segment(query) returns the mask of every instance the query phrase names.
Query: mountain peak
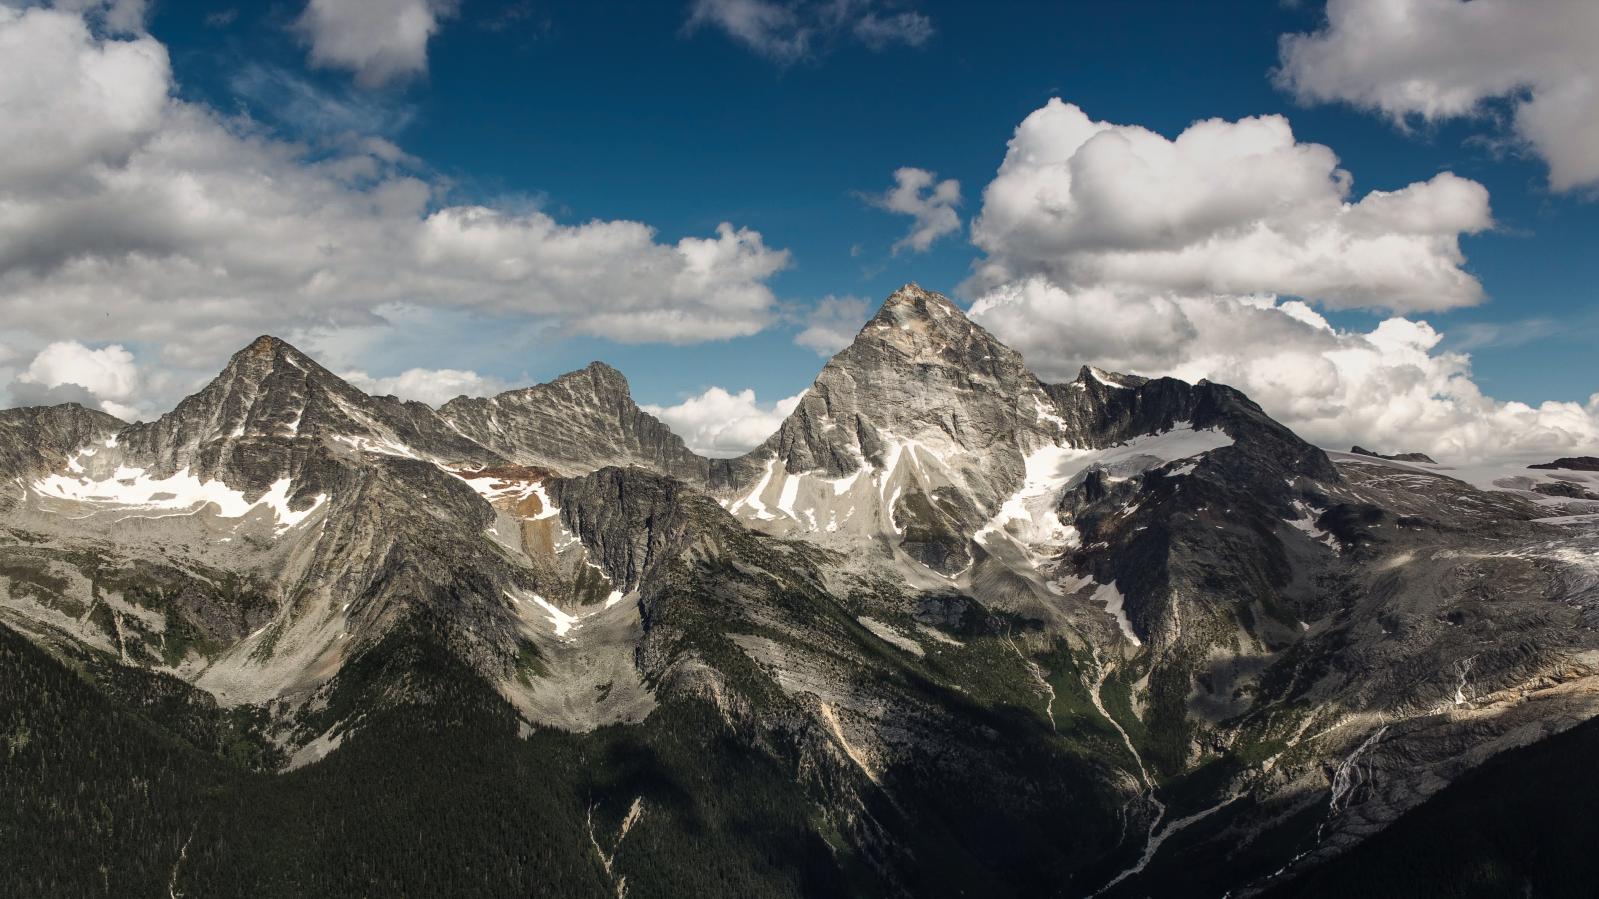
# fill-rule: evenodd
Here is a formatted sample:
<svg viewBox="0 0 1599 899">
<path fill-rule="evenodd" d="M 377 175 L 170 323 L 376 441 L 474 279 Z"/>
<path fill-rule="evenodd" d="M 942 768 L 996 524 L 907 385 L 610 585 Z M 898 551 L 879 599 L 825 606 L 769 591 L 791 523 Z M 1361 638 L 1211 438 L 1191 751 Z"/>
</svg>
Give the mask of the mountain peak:
<svg viewBox="0 0 1599 899">
<path fill-rule="evenodd" d="M 1134 388 L 1146 383 L 1148 379 L 1134 375 L 1116 373 L 1090 365 L 1085 364 L 1081 368 L 1075 382 L 1079 384 L 1097 384 L 1112 388 Z"/>
<path fill-rule="evenodd" d="M 586 377 L 595 384 L 602 384 L 624 395 L 630 395 L 630 386 L 625 375 L 621 371 L 602 361 L 595 360 L 579 371 L 568 373 L 560 378 Z"/>
<path fill-rule="evenodd" d="M 285 341 L 273 335 L 264 334 L 259 336 L 246 347 L 245 351 L 258 355 L 263 355 L 269 352 L 274 352 L 283 347 L 292 347 Z"/>
<path fill-rule="evenodd" d="M 915 320 L 934 322 L 952 319 L 958 322 L 968 322 L 963 311 L 944 295 L 924 289 L 914 282 L 909 282 L 893 292 L 883 303 L 873 321 L 900 324 Z"/>
<path fill-rule="evenodd" d="M 287 360 L 299 368 L 304 369 L 308 367 L 321 368 L 306 354 L 286 341 L 275 336 L 265 334 L 256 338 L 230 358 L 229 369 L 276 360 Z"/>
<path fill-rule="evenodd" d="M 1021 357 L 971 320 L 946 296 L 909 282 L 889 296 L 876 314 L 861 330 L 852 345 L 841 352 L 828 365 L 856 370 L 898 366 L 906 362 L 955 368 L 987 373 L 997 366 L 1008 368 L 1023 368 Z"/>
<path fill-rule="evenodd" d="M 490 398 L 461 396 L 443 405 L 438 412 L 451 427 L 519 464 L 539 466 L 563 473 L 582 473 L 610 465 L 640 465 L 695 482 L 704 482 L 708 466 L 663 424 L 640 409 L 631 396 L 628 380 L 618 369 L 596 360 L 583 368 L 560 375 L 549 382 L 508 391 Z"/>
</svg>

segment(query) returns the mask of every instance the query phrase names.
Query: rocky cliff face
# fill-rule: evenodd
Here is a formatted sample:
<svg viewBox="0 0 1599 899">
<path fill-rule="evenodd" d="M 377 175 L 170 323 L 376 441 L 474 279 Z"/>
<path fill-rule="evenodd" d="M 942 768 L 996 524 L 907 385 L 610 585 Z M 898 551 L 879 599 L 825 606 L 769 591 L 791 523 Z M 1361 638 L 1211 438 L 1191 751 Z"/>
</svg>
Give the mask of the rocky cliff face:
<svg viewBox="0 0 1599 899">
<path fill-rule="evenodd" d="M 126 427 L 125 423 L 114 417 L 73 403 L 56 406 L 20 408 L 0 411 L 0 478 L 28 480 L 64 466 L 69 456 L 83 446 L 101 441 Z"/>
</svg>

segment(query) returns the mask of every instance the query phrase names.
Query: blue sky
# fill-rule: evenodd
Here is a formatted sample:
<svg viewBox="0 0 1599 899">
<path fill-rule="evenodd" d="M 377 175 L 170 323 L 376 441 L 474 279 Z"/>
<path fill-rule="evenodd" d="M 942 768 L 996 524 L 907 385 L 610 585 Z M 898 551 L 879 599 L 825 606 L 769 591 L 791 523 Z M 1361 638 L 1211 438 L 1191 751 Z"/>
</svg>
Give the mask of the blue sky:
<svg viewBox="0 0 1599 899">
<path fill-rule="evenodd" d="M 1172 139 L 1196 120 L 1281 114 L 1300 144 L 1324 144 L 1353 179 L 1351 203 L 1372 190 L 1396 191 L 1448 171 L 1486 187 L 1494 225 L 1459 237 L 1466 272 L 1481 282 L 1483 303 L 1448 309 L 1365 310 L 1310 303 L 1334 327 L 1364 334 L 1395 313 L 1428 322 L 1445 336 L 1433 351 L 1469 350 L 1471 382 L 1496 401 L 1586 403 L 1599 387 L 1589 355 L 1599 330 L 1598 208 L 1592 184 L 1552 190 L 1549 162 L 1508 124 L 1517 94 L 1485 91 L 1470 115 L 1413 118 L 1406 129 L 1358 101 L 1305 102 L 1275 81 L 1280 37 L 1328 28 L 1324 3 L 954 3 L 853 0 L 827 25 L 817 4 L 701 0 L 702 7 L 780 7 L 793 19 L 773 40 L 809 28 L 805 50 L 788 55 L 741 38 L 714 15 L 693 23 L 694 2 L 392 1 L 426 6 L 435 18 L 422 65 L 374 80 L 360 65 L 318 59 L 318 39 L 304 0 L 232 5 L 153 0 L 137 27 L 119 32 L 89 16 L 95 40 L 125 40 L 144 31 L 169 54 L 171 93 L 184 103 L 242 122 L 263 140 L 300 143 L 309 159 L 337 155 L 352 135 L 381 137 L 408 156 L 404 170 L 431 185 L 429 208 L 479 205 L 509 211 L 540 210 L 562 225 L 621 220 L 648 224 L 660 243 L 712 236 L 721 222 L 758 232 L 767 249 L 788 251 L 788 266 L 759 280 L 775 299 L 758 334 L 663 344 L 564 332 L 557 314 L 521 315 L 460 305 L 427 308 L 407 327 L 377 328 L 361 339 L 326 336 L 335 363 L 381 380 L 411 368 L 468 370 L 500 384 L 543 380 L 601 357 L 627 372 L 640 401 L 669 406 L 712 387 L 753 388 L 762 404 L 793 395 L 808 385 L 824 357 L 794 342 L 814 304 L 829 295 L 876 301 L 911 279 L 970 303 L 982 289 L 968 280 L 985 253 L 968 231 L 1020 122 L 1055 96 L 1102 122 L 1146 128 Z M 934 241 L 925 252 L 893 249 L 912 221 L 874 205 L 904 165 L 960 182 L 959 230 Z M 151 373 L 177 356 L 158 332 L 117 340 L 133 354 L 146 385 L 181 383 Z M 35 327 L 13 340 L 14 370 L 22 371 L 35 343 L 64 336 Z M 911 27 L 912 31 L 867 41 L 855 27 L 863 16 Z M 105 347 L 117 334 L 98 332 L 79 337 L 90 348 Z"/>
</svg>

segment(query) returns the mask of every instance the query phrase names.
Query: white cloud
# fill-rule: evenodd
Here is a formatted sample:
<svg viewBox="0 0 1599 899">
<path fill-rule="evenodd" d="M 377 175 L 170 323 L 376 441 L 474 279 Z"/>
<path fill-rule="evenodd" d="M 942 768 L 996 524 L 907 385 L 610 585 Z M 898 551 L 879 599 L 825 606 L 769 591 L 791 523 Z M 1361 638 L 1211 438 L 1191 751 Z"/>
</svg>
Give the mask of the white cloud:
<svg viewBox="0 0 1599 899">
<path fill-rule="evenodd" d="M 854 20 L 851 30 L 856 39 L 875 51 L 896 44 L 918 47 L 926 43 L 935 34 L 931 20 L 923 14 L 907 11 L 882 15 L 868 9 Z"/>
<path fill-rule="evenodd" d="M 237 96 L 249 102 L 251 108 L 299 139 L 336 140 L 359 135 L 398 134 L 413 120 L 416 108 L 391 92 L 376 92 L 345 84 L 330 89 L 285 68 L 251 62 L 235 67 L 228 79 L 228 88 Z"/>
<path fill-rule="evenodd" d="M 937 238 L 960 231 L 960 218 L 955 209 L 961 203 L 960 184 L 956 179 L 936 180 L 936 173 L 913 167 L 901 167 L 894 172 L 895 186 L 881 195 L 873 195 L 867 198 L 873 206 L 891 212 L 911 216 L 914 220 L 911 231 L 892 246 L 895 254 L 906 248 L 925 253 Z"/>
<path fill-rule="evenodd" d="M 393 395 L 406 400 L 416 400 L 435 407 L 459 396 L 490 396 L 509 389 L 509 385 L 500 379 L 481 375 L 471 370 L 411 368 L 393 377 L 373 377 L 360 370 L 341 372 L 340 377 L 367 393 L 374 395 Z"/>
<path fill-rule="evenodd" d="M 215 371 L 230 352 L 260 333 L 295 334 L 379 325 L 386 309 L 419 305 L 476 318 L 503 331 L 543 324 L 551 337 L 579 332 L 626 341 L 688 343 L 754 334 L 776 320 L 776 299 L 766 282 L 790 260 L 753 231 L 723 224 L 713 236 L 664 241 L 643 222 L 597 220 L 567 225 L 536 209 L 448 204 L 447 184 L 422 173 L 408 156 L 386 141 L 358 136 L 313 150 L 266 134 L 258 126 L 176 98 L 165 50 L 148 36 L 122 40 L 94 33 L 76 15 L 45 9 L 0 9 L 0 120 L 17 126 L 0 129 L 0 317 L 17 349 L 30 353 L 54 339 L 160 346 L 160 364 L 193 372 Z M 194 378 L 152 379 L 146 385 L 188 386 Z"/>
<path fill-rule="evenodd" d="M 1326 25 L 1315 33 L 1283 36 L 1278 84 L 1304 102 L 1344 102 L 1383 113 L 1403 127 L 1411 116 L 1429 122 L 1462 117 L 1492 117 L 1491 100 L 1505 100 L 1511 108 L 1514 134 L 1549 164 L 1551 186 L 1557 190 L 1599 185 L 1599 3 L 1576 0 L 1328 0 Z"/>
<path fill-rule="evenodd" d="M 1599 393 L 1586 404 L 1547 402 L 1536 407 L 1486 398 L 1471 378 L 1469 355 L 1439 350 L 1442 335 L 1426 323 L 1393 316 L 1368 332 L 1336 330 L 1303 302 L 1222 296 L 1125 295 L 1099 287 L 1068 291 L 1037 277 L 992 292 L 973 305 L 973 318 L 1019 350 L 1045 380 L 1069 380 L 1084 363 L 1151 376 L 1171 376 L 1190 381 L 1207 379 L 1237 387 L 1306 439 L 1339 449 L 1355 443 L 1398 451 L 1424 451 L 1439 459 L 1545 458 L 1599 448 Z"/>
<path fill-rule="evenodd" d="M 440 27 L 441 21 L 455 13 L 455 0 L 311 0 L 295 25 L 310 46 L 310 58 L 313 65 L 352 71 L 362 86 L 374 87 L 425 72 L 427 67 L 427 43 Z"/>
<path fill-rule="evenodd" d="M 871 314 L 872 306 L 866 299 L 849 296 L 826 296 L 814 307 L 805 318 L 806 327 L 795 337 L 794 343 L 810 349 L 824 357 L 830 357 L 850 344 Z"/>
<path fill-rule="evenodd" d="M 780 427 L 782 422 L 798 404 L 803 393 L 769 404 L 759 403 L 753 389 L 746 389 L 734 394 L 720 387 L 711 387 L 701 394 L 669 407 L 646 405 L 641 408 L 663 421 L 696 452 L 707 456 L 723 458 L 741 455 L 763 442 Z"/>
<path fill-rule="evenodd" d="M 1093 122 L 1073 107 L 1053 101 L 1019 126 L 974 227 L 974 239 L 988 254 L 972 284 L 981 290 L 971 317 L 1020 351 L 1046 380 L 1069 380 L 1084 363 L 1151 376 L 1207 379 L 1236 386 L 1307 439 L 1336 448 L 1355 443 L 1457 460 L 1510 456 L 1528 458 L 1593 450 L 1599 443 L 1599 394 L 1585 404 L 1549 402 L 1534 407 L 1487 398 L 1472 379 L 1469 355 L 1442 349 L 1442 336 L 1427 323 L 1394 315 L 1368 331 L 1337 331 L 1310 304 L 1284 296 L 1303 295 L 1330 307 L 1375 306 L 1404 312 L 1473 303 L 1481 291 L 1461 266 L 1457 235 L 1489 225 L 1486 191 L 1448 173 L 1398 191 L 1348 199 L 1350 178 L 1327 147 L 1295 142 L 1285 119 L 1198 122 L 1173 141 L 1140 128 Z"/>
<path fill-rule="evenodd" d="M 59 341 L 50 344 L 40 351 L 17 379 L 11 391 L 15 399 L 25 405 L 40 405 L 71 401 L 98 406 L 108 413 L 130 420 L 140 417 L 134 405 L 140 385 L 139 373 L 132 354 L 119 344 L 92 349 L 76 341 Z"/>
<path fill-rule="evenodd" d="M 821 54 L 843 38 L 850 38 L 875 51 L 894 45 L 923 46 L 935 32 L 930 18 L 914 11 L 884 12 L 878 0 L 803 0 L 787 3 L 770 0 L 694 0 L 685 28 L 690 33 L 706 26 L 717 28 L 757 53 L 785 65 Z"/>
<path fill-rule="evenodd" d="M 37 8 L 22 10 L 0 7 L 0 78 L 0 185 L 28 184 L 38 187 L 58 187 L 90 166 L 115 164 L 126 159 L 157 130 L 168 101 L 169 67 L 165 47 L 147 36 L 128 40 L 100 41 L 92 38 L 87 24 L 80 15 Z"/>
<path fill-rule="evenodd" d="M 1487 192 L 1481 185 L 1446 172 L 1393 192 L 1373 191 L 1353 203 L 1349 198 L 1352 180 L 1328 147 L 1297 142 L 1286 119 L 1276 116 L 1195 122 L 1173 140 L 1141 127 L 1092 121 L 1078 107 L 1054 99 L 1019 125 L 996 177 L 985 190 L 983 209 L 972 225 L 973 241 L 988 254 L 967 288 L 981 290 L 1042 272 L 1061 286 L 1119 284 L 1134 290 L 1241 294 L 1274 293 L 1304 296 L 1334 308 L 1369 307 L 1407 311 L 1440 309 L 1473 304 L 1483 297 L 1479 283 L 1466 271 L 1458 237 L 1491 227 Z"/>
</svg>

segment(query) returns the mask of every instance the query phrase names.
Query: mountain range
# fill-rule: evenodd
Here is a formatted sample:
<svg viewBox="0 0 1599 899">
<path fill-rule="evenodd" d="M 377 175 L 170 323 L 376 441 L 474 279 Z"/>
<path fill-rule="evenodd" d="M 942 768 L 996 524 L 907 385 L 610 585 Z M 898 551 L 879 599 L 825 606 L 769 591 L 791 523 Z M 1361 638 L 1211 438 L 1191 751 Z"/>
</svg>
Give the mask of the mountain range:
<svg viewBox="0 0 1599 899">
<path fill-rule="evenodd" d="M 1599 867 L 1582 849 L 1599 831 L 1580 810 L 1599 790 L 1583 756 L 1599 734 L 1599 474 L 1576 458 L 1532 466 L 1446 466 L 1415 453 L 1331 452 L 1305 442 L 1232 387 L 1083 369 L 1070 383 L 1048 383 L 944 296 L 907 284 L 833 357 L 772 437 L 737 459 L 705 459 L 634 402 L 622 373 L 600 362 L 541 385 L 432 406 L 367 395 L 282 340 L 264 336 L 235 354 L 217 378 L 155 421 L 130 424 L 76 405 L 0 411 L 0 849 L 6 895 L 1093 896 L 1426 895 L 1587 895 Z"/>
</svg>

